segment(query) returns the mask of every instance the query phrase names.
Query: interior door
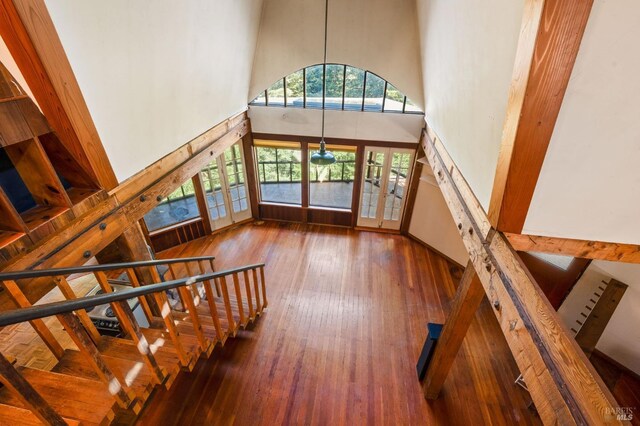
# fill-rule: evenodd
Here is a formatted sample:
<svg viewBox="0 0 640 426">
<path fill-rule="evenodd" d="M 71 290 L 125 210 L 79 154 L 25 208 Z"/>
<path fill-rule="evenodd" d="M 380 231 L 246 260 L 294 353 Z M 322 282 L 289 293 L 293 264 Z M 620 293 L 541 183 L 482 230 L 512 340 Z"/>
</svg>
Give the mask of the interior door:
<svg viewBox="0 0 640 426">
<path fill-rule="evenodd" d="M 244 161 L 241 140 L 225 151 L 201 171 L 202 179 L 205 185 L 206 198 L 213 229 L 219 229 L 251 217 L 251 213 L 248 195 Z"/>
<path fill-rule="evenodd" d="M 414 151 L 406 149 L 366 147 L 365 152 L 361 185 L 360 207 L 357 222 L 358 226 L 399 230 L 406 197 L 406 191 L 409 182 Z"/>
</svg>

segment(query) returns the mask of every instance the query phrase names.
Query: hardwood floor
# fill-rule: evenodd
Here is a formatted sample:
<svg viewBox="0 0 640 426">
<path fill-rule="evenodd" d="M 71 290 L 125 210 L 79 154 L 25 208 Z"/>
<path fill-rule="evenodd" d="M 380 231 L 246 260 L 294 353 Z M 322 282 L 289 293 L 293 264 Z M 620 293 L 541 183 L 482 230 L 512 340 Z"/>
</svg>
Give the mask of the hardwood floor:
<svg viewBox="0 0 640 426">
<path fill-rule="evenodd" d="M 539 420 L 527 408 L 530 399 L 525 391 L 513 383 L 519 373 L 486 300 L 482 303 L 438 400 L 429 402 L 424 399 L 416 374 L 415 365 L 426 335 L 426 322 L 443 322 L 461 273 L 459 269 L 437 254 L 402 236 L 309 225 L 266 222 L 262 224 L 250 224 L 168 250 L 161 256 L 215 254 L 217 270 L 265 261 L 269 307 L 252 330 L 242 331 L 206 361 L 200 360 L 193 372 L 181 374 L 169 391 L 159 389 L 138 419 L 141 424 L 246 424 L 436 424 L 459 425 L 492 424 L 539 424 Z"/>
</svg>

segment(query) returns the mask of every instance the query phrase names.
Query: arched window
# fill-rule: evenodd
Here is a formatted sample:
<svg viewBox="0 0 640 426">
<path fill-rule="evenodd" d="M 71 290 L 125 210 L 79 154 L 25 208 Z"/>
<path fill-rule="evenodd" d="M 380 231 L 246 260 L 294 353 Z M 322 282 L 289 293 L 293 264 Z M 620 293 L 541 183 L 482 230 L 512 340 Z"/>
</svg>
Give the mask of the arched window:
<svg viewBox="0 0 640 426">
<path fill-rule="evenodd" d="M 297 71 L 277 81 L 249 103 L 253 106 L 270 106 L 360 111 L 407 113 L 420 114 L 424 113 L 402 93 L 390 83 L 373 73 L 362 69 L 342 64 L 316 64 Z"/>
</svg>

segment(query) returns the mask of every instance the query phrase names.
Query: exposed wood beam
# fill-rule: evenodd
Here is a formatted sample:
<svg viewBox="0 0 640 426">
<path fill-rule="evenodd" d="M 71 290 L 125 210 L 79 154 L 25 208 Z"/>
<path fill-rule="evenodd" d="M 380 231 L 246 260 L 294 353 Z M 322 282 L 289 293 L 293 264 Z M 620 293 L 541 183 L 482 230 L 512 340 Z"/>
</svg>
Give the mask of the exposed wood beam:
<svg viewBox="0 0 640 426">
<path fill-rule="evenodd" d="M 70 64 L 67 58 L 53 23 L 43 0 L 0 0 L 0 33 L 44 114 L 61 141 L 87 173 L 89 173 L 103 189 L 113 189 L 118 183 L 94 124 Z"/>
<path fill-rule="evenodd" d="M 593 0 L 569 0 L 565 1 L 547 0 L 526 0 L 509 95 L 500 152 L 491 199 L 489 215 L 492 225 L 501 231 L 520 233 L 524 224 L 571 73 L 589 16 Z"/>
<path fill-rule="evenodd" d="M 461 346 L 468 329 L 485 294 L 483 287 L 474 268 L 473 262 L 469 261 L 459 285 L 453 302 L 453 306 L 447 318 L 428 368 L 423 384 L 423 389 L 427 399 L 436 399 L 439 395 L 445 380 Z"/>
<path fill-rule="evenodd" d="M 556 313 L 504 236 L 489 226 L 488 218 L 466 182 L 439 140 L 433 141 L 427 138 L 424 148 L 437 181 L 460 232 L 461 236 L 517 364 L 523 376 L 542 421 L 546 424 L 605 424 L 605 414 L 618 405 L 577 344 L 567 331 Z"/>
<path fill-rule="evenodd" d="M 53 234 L 40 241 L 23 254 L 15 257 L 2 266 L 2 270 L 11 271 L 30 269 L 41 269 L 84 264 L 89 258 L 102 250 L 157 205 L 160 201 L 195 174 L 206 164 L 248 133 L 249 124 L 245 113 L 241 113 L 221 123 L 145 169 L 123 183 L 109 193 L 109 197 Z M 46 279 L 36 283 L 19 283 L 21 289 L 31 302 L 35 302 L 55 286 L 52 280 Z M 2 293 L 0 297 L 0 310 L 9 306 L 6 295 Z"/>
<path fill-rule="evenodd" d="M 571 256 L 575 257 L 598 260 L 616 261 L 630 263 L 640 263 L 640 245 L 595 241 L 571 239 L 521 234 L 505 233 L 504 235 L 516 251 L 529 251 Z"/>
</svg>

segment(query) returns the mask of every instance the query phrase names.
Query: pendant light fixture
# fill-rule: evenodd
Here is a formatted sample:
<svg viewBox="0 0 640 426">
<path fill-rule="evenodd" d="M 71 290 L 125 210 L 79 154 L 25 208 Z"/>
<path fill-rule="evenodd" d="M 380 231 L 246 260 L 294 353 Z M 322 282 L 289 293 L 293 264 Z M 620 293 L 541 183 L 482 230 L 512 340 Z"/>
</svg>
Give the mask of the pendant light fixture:
<svg viewBox="0 0 640 426">
<path fill-rule="evenodd" d="M 314 153 L 311 155 L 310 162 L 315 165 L 330 165 L 336 162 L 335 156 L 330 152 L 326 150 L 326 145 L 324 140 L 325 122 L 325 106 L 323 100 L 322 109 L 322 130 L 321 134 L 320 147 L 319 151 Z M 325 0 L 325 17 L 324 40 L 323 84 L 323 96 L 326 96 L 326 81 L 327 43 L 328 21 L 328 0 Z"/>
</svg>

